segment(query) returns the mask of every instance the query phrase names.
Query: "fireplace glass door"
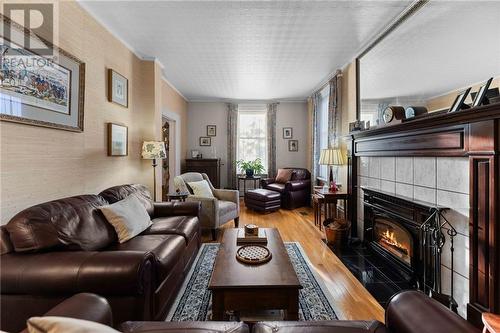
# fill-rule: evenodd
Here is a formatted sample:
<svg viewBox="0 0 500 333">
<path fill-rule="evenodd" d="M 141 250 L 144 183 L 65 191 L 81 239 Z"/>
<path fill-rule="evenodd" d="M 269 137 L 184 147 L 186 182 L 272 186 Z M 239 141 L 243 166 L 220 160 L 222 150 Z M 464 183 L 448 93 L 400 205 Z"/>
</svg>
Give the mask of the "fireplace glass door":
<svg viewBox="0 0 500 333">
<path fill-rule="evenodd" d="M 402 261 L 411 266 L 411 259 L 413 255 L 412 240 L 410 233 L 406 229 L 394 222 L 384 218 L 377 217 L 375 220 L 374 231 L 374 241 L 385 250 Z"/>
</svg>

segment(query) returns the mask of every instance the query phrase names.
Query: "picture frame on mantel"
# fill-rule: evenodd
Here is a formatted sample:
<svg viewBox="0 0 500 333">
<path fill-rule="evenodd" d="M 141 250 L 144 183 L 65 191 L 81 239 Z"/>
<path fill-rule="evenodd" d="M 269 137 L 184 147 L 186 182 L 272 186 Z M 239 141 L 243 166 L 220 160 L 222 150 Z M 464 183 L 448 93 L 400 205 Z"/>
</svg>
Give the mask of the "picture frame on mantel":
<svg viewBox="0 0 500 333">
<path fill-rule="evenodd" d="M 2 83 L 0 87 L 0 120 L 35 126 L 45 127 L 76 132 L 84 132 L 84 100 L 85 78 L 85 63 L 71 54 L 47 41 L 19 24 L 0 14 L 0 24 L 11 27 L 9 36 L 23 37 L 32 45 L 39 45 L 40 41 L 51 46 L 42 50 L 51 54 L 42 54 L 26 48 L 10 40 L 7 35 L 3 36 L 2 59 L 9 59 L 13 61 L 3 61 L 3 72 L 7 73 L 2 79 Z M 37 64 L 27 71 L 25 67 L 26 60 L 31 64 Z"/>
<path fill-rule="evenodd" d="M 124 107 L 128 108 L 128 79 L 124 76 L 120 74 L 112 69 L 108 69 L 108 101 L 115 103 Z"/>
<path fill-rule="evenodd" d="M 128 156 L 128 127 L 120 124 L 112 123 L 108 123 L 107 128 L 108 126 L 108 156 Z"/>
<path fill-rule="evenodd" d="M 460 92 L 455 99 L 451 107 L 448 112 L 452 113 L 455 112 L 462 110 L 460 109 L 470 108 L 469 106 L 465 104 L 465 101 L 471 89 L 471 87 L 468 88 Z"/>
</svg>

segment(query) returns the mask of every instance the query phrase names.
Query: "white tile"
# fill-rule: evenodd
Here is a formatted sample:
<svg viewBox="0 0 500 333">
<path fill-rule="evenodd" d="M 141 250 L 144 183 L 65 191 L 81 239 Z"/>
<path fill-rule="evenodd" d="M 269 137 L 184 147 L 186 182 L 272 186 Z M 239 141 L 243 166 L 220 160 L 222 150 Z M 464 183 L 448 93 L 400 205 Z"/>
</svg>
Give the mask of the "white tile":
<svg viewBox="0 0 500 333">
<path fill-rule="evenodd" d="M 369 176 L 369 164 L 370 158 L 365 156 L 361 156 L 359 159 L 359 175 L 362 176 Z"/>
<path fill-rule="evenodd" d="M 380 178 L 384 180 L 395 181 L 395 157 L 381 157 L 380 160 Z"/>
<path fill-rule="evenodd" d="M 380 177 L 380 158 L 378 157 L 370 157 L 369 160 L 369 177 L 379 179 Z"/>
<path fill-rule="evenodd" d="M 363 186 L 369 186 L 368 181 L 369 178 L 362 176 L 358 176 L 358 196 L 362 199 L 364 195 L 363 190 L 360 188 Z"/>
<path fill-rule="evenodd" d="M 382 181 L 378 178 L 368 178 L 368 186 L 377 190 L 380 190 L 381 182 Z"/>
<path fill-rule="evenodd" d="M 406 197 L 410 199 L 413 199 L 413 186 L 411 185 L 400 183 L 396 183 L 396 188 L 395 190 L 397 195 L 400 195 Z"/>
<path fill-rule="evenodd" d="M 413 197 L 416 200 L 424 201 L 432 204 L 436 204 L 436 189 L 432 188 L 418 186 L 414 186 L 414 190 Z"/>
<path fill-rule="evenodd" d="M 414 172 L 414 185 L 424 186 L 434 188 L 436 187 L 436 157 L 415 157 L 413 162 Z"/>
<path fill-rule="evenodd" d="M 461 274 L 454 273 L 454 292 L 453 292 L 455 300 L 458 304 L 458 311 L 460 316 L 466 319 L 466 306 L 469 301 L 469 280 L 460 275 Z M 443 293 L 450 294 L 450 282 L 451 284 L 450 275 L 450 270 L 444 266 L 440 266 L 442 267 L 441 273 L 442 281 L 442 289 Z"/>
<path fill-rule="evenodd" d="M 469 160 L 465 157 L 437 157 L 437 188 L 443 190 L 448 190 L 468 194 L 469 192 Z"/>
<path fill-rule="evenodd" d="M 364 220 L 364 204 L 363 200 L 358 200 L 357 205 L 357 220 Z"/>
<path fill-rule="evenodd" d="M 413 184 L 413 158 L 411 157 L 397 157 L 396 160 L 396 169 L 395 173 L 396 177 L 396 182 L 404 183 L 409 184 Z"/>
<path fill-rule="evenodd" d="M 469 279 L 469 237 L 464 236 L 458 233 L 454 238 L 453 244 L 454 250 L 453 261 L 454 271 Z M 451 252 L 450 248 L 451 244 L 449 236 L 445 234 L 446 240 L 442 250 L 442 264 L 447 267 L 451 269 Z"/>
<path fill-rule="evenodd" d="M 393 181 L 381 180 L 381 184 L 380 189 L 383 191 L 393 194 L 395 194 L 396 190 L 396 183 Z"/>
<path fill-rule="evenodd" d="M 452 192 L 437 190 L 437 203 L 438 205 L 450 208 L 451 209 L 444 213 L 444 217 L 456 228 L 457 232 L 467 236 L 469 235 L 469 195 Z"/>
</svg>

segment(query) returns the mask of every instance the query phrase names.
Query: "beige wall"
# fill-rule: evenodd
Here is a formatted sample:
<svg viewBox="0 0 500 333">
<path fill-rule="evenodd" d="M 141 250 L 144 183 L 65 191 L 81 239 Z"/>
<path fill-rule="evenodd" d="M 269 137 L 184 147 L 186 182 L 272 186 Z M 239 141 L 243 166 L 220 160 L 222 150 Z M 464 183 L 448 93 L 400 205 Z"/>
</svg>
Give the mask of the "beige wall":
<svg viewBox="0 0 500 333">
<path fill-rule="evenodd" d="M 161 135 L 161 106 L 170 104 L 171 95 L 164 96 L 161 88 L 161 68 L 157 63 L 138 59 L 135 55 L 90 16 L 75 2 L 59 2 L 59 46 L 86 63 L 85 106 L 84 133 L 78 133 L 5 122 L 0 122 L 0 223 L 4 224 L 16 213 L 29 206 L 53 199 L 85 193 L 95 193 L 110 186 L 127 183 L 142 183 L 152 187 L 152 173 L 150 161 L 144 161 L 139 157 L 143 140 L 159 139 Z M 112 68 L 129 79 L 129 107 L 125 108 L 107 101 L 106 94 L 106 68 Z M 107 157 L 107 132 L 106 125 L 109 121 L 129 126 L 129 155 L 125 157 Z"/>
</svg>

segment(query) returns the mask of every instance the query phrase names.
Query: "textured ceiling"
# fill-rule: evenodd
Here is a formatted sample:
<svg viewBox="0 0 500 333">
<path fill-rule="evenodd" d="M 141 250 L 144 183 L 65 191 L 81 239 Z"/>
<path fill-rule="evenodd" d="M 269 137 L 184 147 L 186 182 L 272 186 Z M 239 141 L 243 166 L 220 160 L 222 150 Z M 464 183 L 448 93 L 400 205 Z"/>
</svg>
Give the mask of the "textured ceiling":
<svg viewBox="0 0 500 333">
<path fill-rule="evenodd" d="M 351 60 L 365 43 L 404 10 L 411 1 L 127 1 L 81 1 L 82 6 L 137 53 L 145 57 L 156 57 L 164 66 L 164 75 L 186 97 L 191 100 L 231 99 L 250 100 L 289 99 L 304 99 L 331 73 Z"/>
<path fill-rule="evenodd" d="M 495 77 L 500 76 L 500 1 L 431 1 L 398 28 L 362 58 L 360 62 L 360 86 L 362 99 L 381 99 L 399 96 L 424 99 L 436 96 Z"/>
</svg>

